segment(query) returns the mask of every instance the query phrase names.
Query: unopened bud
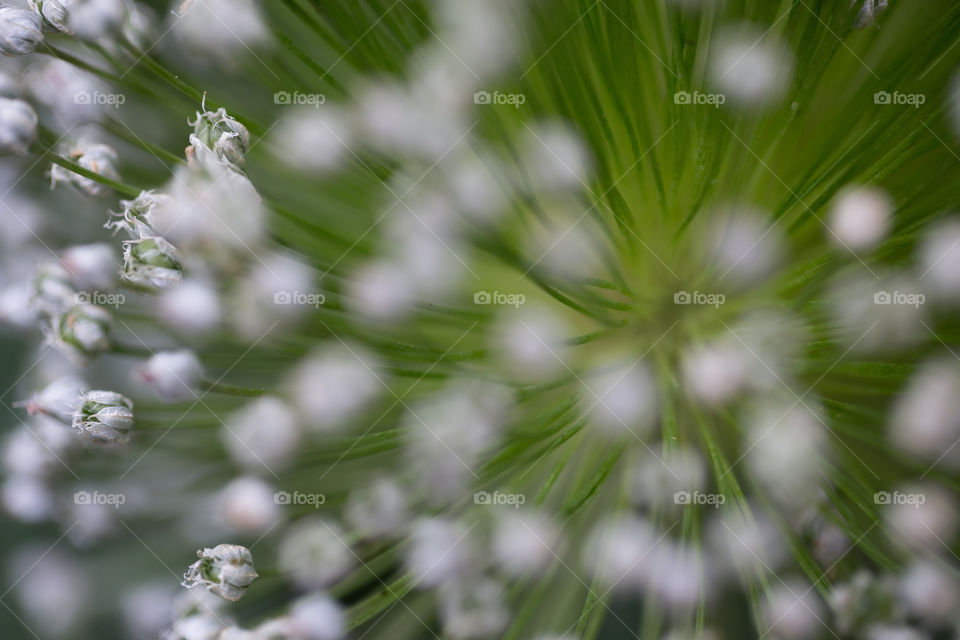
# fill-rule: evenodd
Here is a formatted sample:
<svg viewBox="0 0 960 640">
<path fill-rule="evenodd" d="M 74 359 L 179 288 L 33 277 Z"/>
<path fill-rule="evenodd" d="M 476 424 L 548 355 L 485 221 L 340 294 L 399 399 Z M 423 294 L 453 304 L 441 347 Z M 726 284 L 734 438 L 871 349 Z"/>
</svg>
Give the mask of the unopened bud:
<svg viewBox="0 0 960 640">
<path fill-rule="evenodd" d="M 258 576 L 253 565 L 253 559 L 250 550 L 240 545 L 220 544 L 213 548 L 205 548 L 197 552 L 199 560 L 190 566 L 182 582 L 183 586 L 189 588 L 200 585 L 204 586 L 213 593 L 231 601 L 237 601 L 242 597 L 248 587 Z"/>
<path fill-rule="evenodd" d="M 21 155 L 26 154 L 36 136 L 38 119 L 32 107 L 27 103 L 19 99 L 0 98 L 0 155 L 16 154 Z"/>
<path fill-rule="evenodd" d="M 172 244 L 162 237 L 145 237 L 138 240 L 124 242 L 124 261 L 122 274 L 124 279 L 138 285 L 154 288 L 164 288 L 172 284 L 178 283 L 182 278 L 182 259 L 178 251 Z"/>
<path fill-rule="evenodd" d="M 134 423 L 133 404 L 129 399 L 119 393 L 95 390 L 81 394 L 78 406 L 73 417 L 72 428 L 82 436 L 96 443 L 122 443 L 129 440 L 129 433 Z"/>
<path fill-rule="evenodd" d="M 0 9 L 0 54 L 7 56 L 20 56 L 32 53 L 44 38 L 41 30 L 41 19 L 37 14 L 29 10 L 3 5 Z"/>
</svg>

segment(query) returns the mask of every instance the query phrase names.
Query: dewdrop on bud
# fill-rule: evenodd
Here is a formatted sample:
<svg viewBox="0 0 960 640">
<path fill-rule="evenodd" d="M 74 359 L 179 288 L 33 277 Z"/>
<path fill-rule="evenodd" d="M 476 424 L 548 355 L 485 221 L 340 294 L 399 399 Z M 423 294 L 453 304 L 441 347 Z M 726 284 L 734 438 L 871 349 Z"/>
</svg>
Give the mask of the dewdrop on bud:
<svg viewBox="0 0 960 640">
<path fill-rule="evenodd" d="M 32 395 L 28 400 L 14 404 L 14 406 L 22 406 L 29 415 L 45 414 L 66 422 L 71 422 L 77 405 L 83 383 L 81 379 L 71 376 L 67 376 L 54 381 L 41 391 Z"/>
<path fill-rule="evenodd" d="M 121 274 L 125 280 L 140 286 L 161 289 L 179 283 L 182 278 L 182 259 L 176 248 L 164 238 L 157 236 L 153 237 L 144 237 L 138 240 L 125 241 L 123 245 L 124 251 L 124 262 Z"/>
<path fill-rule="evenodd" d="M 9 57 L 27 55 L 33 52 L 44 38 L 41 29 L 41 19 L 37 14 L 29 10 L 3 5 L 0 9 L 0 54 Z"/>
<path fill-rule="evenodd" d="M 117 261 L 112 247 L 105 243 L 72 246 L 64 250 L 61 255 L 61 264 L 68 273 L 76 286 L 82 289 L 109 289 L 116 283 Z"/>
<path fill-rule="evenodd" d="M 310 517 L 300 520 L 292 525 L 279 545 L 277 561 L 282 571 L 290 576 L 296 584 L 305 589 L 322 588 L 331 584 L 344 575 L 354 564 L 355 556 L 344 540 L 346 534 L 337 524 L 318 517 Z"/>
<path fill-rule="evenodd" d="M 32 107 L 24 101 L 18 99 L 0 98 L 0 155 L 7 155 L 12 154 L 25 155 L 36 136 L 38 119 Z M 3 6 L 0 11 L 9 8 Z"/>
<path fill-rule="evenodd" d="M 213 548 L 205 548 L 197 552 L 199 560 L 190 566 L 181 584 L 189 589 L 200 584 L 215 594 L 227 600 L 236 601 L 242 597 L 249 586 L 258 576 L 254 568 L 252 555 L 249 549 L 239 545 L 221 544 Z"/>
<path fill-rule="evenodd" d="M 201 365 L 193 351 L 187 350 L 158 352 L 136 369 L 135 375 L 142 382 L 153 388 L 162 399 L 169 401 L 179 401 L 196 397 L 195 389 L 202 378 L 203 372 Z"/>
<path fill-rule="evenodd" d="M 888 0 L 862 0 L 862 5 L 852 26 L 856 29 L 860 29 L 874 24 L 879 14 L 886 10 L 888 5 Z M 850 6 L 855 7 L 859 0 L 851 0 Z"/>
<path fill-rule="evenodd" d="M 868 250 L 879 244 L 888 234 L 892 218 L 893 203 L 890 197 L 884 190 L 874 187 L 858 187 L 843 191 L 834 200 L 829 216 L 830 239 L 840 247 L 859 252 Z"/>
<path fill-rule="evenodd" d="M 103 308 L 88 304 L 76 304 L 53 320 L 52 335 L 53 343 L 70 358 L 77 362 L 82 363 L 109 349 L 111 345 L 109 337 L 113 317 Z"/>
<path fill-rule="evenodd" d="M 73 429 L 83 437 L 97 443 L 123 443 L 129 441 L 129 433 L 134 423 L 133 404 L 129 399 L 119 393 L 95 390 L 84 393 L 79 397 L 78 406 L 73 417 Z"/>
<path fill-rule="evenodd" d="M 68 34 L 73 32 L 68 11 L 60 0 L 29 0 L 29 5 L 42 19 L 43 27 L 49 30 L 56 31 Z M 66 3 L 71 4 L 69 0 Z"/>
<path fill-rule="evenodd" d="M 115 167 L 118 157 L 116 151 L 111 147 L 104 144 L 80 142 L 67 150 L 65 154 L 67 158 L 83 168 L 115 181 L 119 181 L 120 177 Z M 108 186 L 89 178 L 76 173 L 58 164 L 53 164 L 50 169 L 51 189 L 55 188 L 59 182 L 67 182 L 83 193 L 92 197 L 106 197 L 112 193 L 112 189 Z"/>
<path fill-rule="evenodd" d="M 195 122 L 190 123 L 194 128 L 194 133 L 190 138 L 192 149 L 196 149 L 197 145 L 201 144 L 214 152 L 221 161 L 239 169 L 243 169 L 245 162 L 244 157 L 250 145 L 250 138 L 248 130 L 238 121 L 227 114 L 226 109 L 222 107 L 214 111 L 197 112 L 197 118 Z M 188 148 L 188 158 L 193 151 Z"/>
</svg>

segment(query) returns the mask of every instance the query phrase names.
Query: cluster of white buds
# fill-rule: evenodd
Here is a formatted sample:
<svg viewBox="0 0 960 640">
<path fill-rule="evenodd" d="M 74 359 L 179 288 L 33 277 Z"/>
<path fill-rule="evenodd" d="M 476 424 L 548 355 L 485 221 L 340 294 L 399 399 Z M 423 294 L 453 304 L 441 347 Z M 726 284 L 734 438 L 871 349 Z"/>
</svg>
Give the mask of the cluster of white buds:
<svg viewBox="0 0 960 640">
<path fill-rule="evenodd" d="M 0 53 L 9 57 L 27 55 L 33 52 L 43 40 L 41 20 L 38 14 L 32 11 L 11 6 L 1 6 L 0 11 Z"/>
<path fill-rule="evenodd" d="M 97 444 L 122 443 L 129 441 L 129 434 L 134 422 L 133 403 L 123 395 L 110 391 L 93 390 L 81 394 L 73 419 L 72 428 L 83 437 Z"/>
<path fill-rule="evenodd" d="M 0 155 L 16 154 L 21 155 L 26 154 L 29 147 L 36 137 L 38 120 L 36 114 L 31 106 L 22 100 L 2 97 L 0 101 Z"/>
<path fill-rule="evenodd" d="M 110 146 L 104 144 L 81 141 L 67 149 L 64 155 L 69 159 L 83 168 L 115 181 L 119 181 L 120 177 L 115 167 L 118 157 L 116 151 Z M 106 185 L 72 171 L 58 164 L 53 164 L 50 170 L 51 188 L 55 188 L 58 182 L 64 182 L 70 184 L 83 193 L 92 197 L 105 197 L 111 194 L 111 188 Z"/>
<path fill-rule="evenodd" d="M 42 23 L 42 27 L 47 30 L 69 34 L 74 31 L 70 23 L 70 16 L 64 4 L 61 0 L 29 0 L 29 6 L 40 16 Z M 69 0 L 65 4 L 70 4 Z"/>
<path fill-rule="evenodd" d="M 236 601 L 242 597 L 251 583 L 258 577 L 250 550 L 243 546 L 230 544 L 220 544 L 215 547 L 198 550 L 197 554 L 199 559 L 189 567 L 182 582 L 183 586 L 189 588 L 202 585 L 215 594 L 227 600 Z"/>
<path fill-rule="evenodd" d="M 250 145 L 249 131 L 239 122 L 227 114 L 226 109 L 222 107 L 214 111 L 197 112 L 197 120 L 191 123 L 195 131 L 190 136 L 191 145 L 185 150 L 189 161 L 198 160 L 202 163 L 206 158 L 204 154 L 208 151 L 213 151 L 219 160 L 226 165 L 239 171 L 243 169 L 245 162 L 244 157 Z"/>
</svg>

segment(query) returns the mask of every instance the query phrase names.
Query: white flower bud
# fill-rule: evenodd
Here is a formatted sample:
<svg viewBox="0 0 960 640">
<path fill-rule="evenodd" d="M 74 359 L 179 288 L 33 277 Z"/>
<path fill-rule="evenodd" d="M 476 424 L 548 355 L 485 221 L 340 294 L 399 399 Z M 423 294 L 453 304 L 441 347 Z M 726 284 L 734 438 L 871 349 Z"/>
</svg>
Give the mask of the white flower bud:
<svg viewBox="0 0 960 640">
<path fill-rule="evenodd" d="M 163 635 L 163 640 L 216 640 L 220 633 L 226 627 L 217 617 L 208 613 L 201 613 L 191 615 L 178 619 L 170 630 Z"/>
<path fill-rule="evenodd" d="M 509 619 L 509 614 L 504 601 L 502 586 L 489 578 L 476 581 L 455 582 L 451 587 L 440 591 L 440 612 L 445 634 L 452 638 L 484 638 L 494 636 L 503 630 Z"/>
<path fill-rule="evenodd" d="M 154 235 L 151 230 L 153 210 L 162 203 L 169 202 L 170 197 L 162 194 L 158 194 L 151 190 L 143 191 L 133 200 L 121 200 L 120 204 L 123 208 L 122 212 L 111 214 L 119 218 L 110 220 L 105 224 L 105 228 L 112 229 L 114 233 L 120 230 L 124 230 L 134 239 L 146 236 Z"/>
<path fill-rule="evenodd" d="M 44 521 L 54 516 L 55 510 L 54 496 L 43 480 L 27 475 L 9 475 L 0 489 L 0 502 L 8 513 L 19 521 L 31 523 Z"/>
<path fill-rule="evenodd" d="M 345 621 L 342 609 L 336 601 L 329 597 L 319 593 L 310 595 L 295 603 L 287 620 L 286 631 L 291 640 L 337 640 L 345 635 Z"/>
<path fill-rule="evenodd" d="M 129 433 L 134 424 L 133 403 L 123 395 L 114 392 L 93 390 L 82 394 L 79 399 L 78 406 L 73 417 L 73 428 L 80 435 L 96 443 L 123 443 L 129 441 Z"/>
<path fill-rule="evenodd" d="M 301 439 L 300 429 L 292 412 L 284 402 L 274 397 L 263 397 L 253 401 L 227 419 L 223 426 L 221 438 L 232 459 L 239 464 L 247 468 L 272 470 L 287 464 L 296 451 Z"/>
<path fill-rule="evenodd" d="M 278 520 L 278 506 L 275 500 L 273 488 L 262 480 L 254 476 L 243 476 L 232 481 L 219 495 L 219 510 L 224 521 L 231 527 L 237 530 L 261 533 L 270 528 Z"/>
<path fill-rule="evenodd" d="M 31 11 L 10 6 L 1 6 L 0 11 L 0 54 L 7 56 L 20 56 L 32 53 L 44 38 L 41 30 L 41 19 L 37 14 Z"/>
<path fill-rule="evenodd" d="M 284 118 L 278 126 L 275 141 L 279 155 L 287 159 L 291 166 L 305 172 L 330 170 L 338 166 L 349 150 L 348 145 L 353 137 L 347 123 L 347 118 L 333 107 L 329 108 L 325 107 L 322 112 L 315 109 L 299 109 Z"/>
<path fill-rule="evenodd" d="M 814 590 L 798 582 L 790 582 L 774 587 L 764 606 L 764 611 L 772 636 L 789 640 L 801 640 L 818 637 L 823 628 L 824 607 Z"/>
<path fill-rule="evenodd" d="M 840 247 L 859 252 L 868 250 L 879 244 L 888 234 L 892 218 L 893 203 L 890 197 L 884 190 L 873 187 L 859 187 L 846 190 L 839 194 L 833 203 L 829 219 L 829 228 L 831 232 L 831 240 Z"/>
<path fill-rule="evenodd" d="M 188 350 L 158 352 L 137 368 L 135 374 L 140 381 L 153 388 L 162 399 L 169 401 L 179 401 L 196 397 L 195 389 L 203 375 L 202 367 L 194 352 Z"/>
<path fill-rule="evenodd" d="M 194 128 L 194 134 L 190 136 L 191 146 L 187 151 L 188 159 L 192 153 L 198 153 L 197 146 L 202 145 L 207 149 L 212 150 L 221 161 L 238 169 L 242 169 L 245 163 L 244 156 L 249 148 L 250 142 L 249 132 L 241 123 L 227 114 L 226 109 L 222 107 L 214 111 L 197 112 L 197 120 L 191 124 Z"/>
<path fill-rule="evenodd" d="M 180 282 L 183 274 L 182 259 L 175 246 L 162 237 L 153 236 L 123 242 L 124 260 L 122 275 L 125 280 L 141 286 L 161 289 Z"/>
<path fill-rule="evenodd" d="M 960 584 L 955 573 L 942 561 L 935 563 L 929 560 L 916 560 L 901 578 L 898 587 L 899 600 L 906 606 L 910 614 L 919 618 L 930 626 L 936 626 L 950 624 L 956 620 L 957 609 L 960 605 Z"/>
<path fill-rule="evenodd" d="M 67 248 L 61 255 L 61 263 L 73 280 L 76 286 L 82 289 L 109 289 L 115 284 L 118 267 L 113 248 L 104 242 L 95 244 L 79 245 Z"/>
<path fill-rule="evenodd" d="M 84 40 L 93 41 L 109 36 L 115 36 L 123 24 L 124 19 L 127 13 L 126 4 L 123 0 L 73 0 L 70 11 L 71 22 L 75 29 L 77 37 Z"/>
<path fill-rule="evenodd" d="M 117 181 L 121 180 L 119 174 L 114 166 L 118 157 L 116 151 L 106 144 L 88 143 L 81 141 L 67 150 L 65 154 L 67 158 L 84 168 L 105 177 Z M 106 197 L 112 193 L 111 188 L 92 179 L 73 172 L 57 163 L 50 167 L 51 189 L 61 182 L 70 184 L 83 193 L 92 197 Z"/>
<path fill-rule="evenodd" d="M 239 545 L 227 544 L 220 544 L 213 548 L 204 548 L 196 553 L 200 559 L 190 566 L 181 584 L 186 588 L 202 585 L 215 594 L 227 600 L 236 601 L 242 597 L 249 586 L 258 576 L 254 568 L 252 555 L 249 549 Z"/>
<path fill-rule="evenodd" d="M 29 0 L 29 5 L 42 19 L 43 27 L 49 30 L 62 32 L 68 34 L 74 32 L 70 23 L 70 17 L 68 12 L 61 0 Z"/>
<path fill-rule="evenodd" d="M 282 571 L 290 576 L 295 583 L 303 588 L 322 588 L 331 584 L 346 573 L 354 564 L 355 556 L 344 540 L 345 533 L 337 523 L 327 521 L 319 517 L 311 517 L 300 520 L 292 526 L 279 545 L 277 561 Z"/>
<path fill-rule="evenodd" d="M 511 576 L 519 577 L 525 574 L 545 570 L 560 552 L 558 548 L 559 538 L 559 531 L 555 523 L 546 516 L 539 513 L 515 512 L 511 511 L 498 520 L 493 542 L 493 554 L 501 570 Z"/>
<path fill-rule="evenodd" d="M 76 304 L 54 319 L 52 340 L 54 344 L 70 358 L 76 362 L 83 363 L 110 348 L 111 344 L 109 335 L 113 317 L 103 308 L 88 304 Z"/>
<path fill-rule="evenodd" d="M 204 334 L 213 330 L 220 324 L 222 316 L 221 303 L 217 291 L 206 281 L 188 279 L 176 287 L 165 291 L 156 298 L 157 310 L 161 320 L 167 327 L 187 335 Z"/>
<path fill-rule="evenodd" d="M 351 493 L 345 508 L 345 518 L 352 529 L 361 535 L 373 538 L 396 536 L 402 533 L 402 527 L 406 524 L 407 516 L 406 500 L 403 489 L 394 480 L 382 477 L 377 479 L 369 486 L 355 490 Z"/>
<path fill-rule="evenodd" d="M 375 398 L 381 387 L 372 358 L 361 348 L 354 346 L 336 346 L 314 352 L 295 370 L 288 383 L 295 404 L 306 421 L 307 426 L 322 432 L 329 432 L 341 427 L 358 414 Z"/>
<path fill-rule="evenodd" d="M 36 136 L 38 119 L 32 107 L 23 100 L 6 98 L 0 98 L 0 155 L 12 154 L 25 155 Z M 1 7 L 1 11 L 10 7 Z"/>
<path fill-rule="evenodd" d="M 467 574 L 473 569 L 476 554 L 468 529 L 458 522 L 439 518 L 431 518 L 420 521 L 415 525 L 406 557 L 406 563 L 418 586 L 425 588 L 439 587 Z"/>
<path fill-rule="evenodd" d="M 625 370 L 617 370 L 585 383 L 582 399 L 591 417 L 591 424 L 609 436 L 623 438 L 632 433 L 637 437 L 642 437 L 648 430 L 657 412 L 657 402 L 653 378 L 647 369 L 641 364 L 636 364 Z"/>
<path fill-rule="evenodd" d="M 68 376 L 54 381 L 41 391 L 32 395 L 30 399 L 20 403 L 16 402 L 14 406 L 23 406 L 30 415 L 41 413 L 55 417 L 68 423 L 72 420 L 78 401 L 83 383 L 80 379 L 72 376 Z"/>
<path fill-rule="evenodd" d="M 792 70 L 792 53 L 778 42 L 774 36 L 763 33 L 754 25 L 742 25 L 721 31 L 715 35 L 716 44 L 711 46 L 710 73 L 712 83 L 731 104 L 749 107 L 761 106 L 765 101 L 778 99 L 788 85 Z"/>
<path fill-rule="evenodd" d="M 215 58 L 222 64 L 236 63 L 240 55 L 250 51 L 268 38 L 269 33 L 256 3 L 251 0 L 185 0 L 179 3 L 178 17 L 173 26 L 175 36 L 185 45 L 186 49 L 195 55 L 194 59 L 201 60 L 207 56 Z"/>
<path fill-rule="evenodd" d="M 860 29 L 872 25 L 880 14 L 887 9 L 888 4 L 888 0 L 862 0 L 862 5 L 852 26 L 856 29 Z M 854 8 L 859 0 L 851 0 L 850 6 Z"/>
<path fill-rule="evenodd" d="M 77 301 L 77 295 L 71 278 L 68 272 L 59 262 L 49 261 L 38 265 L 34 274 L 30 299 L 30 306 L 34 313 L 47 317 L 55 317 Z"/>
</svg>

